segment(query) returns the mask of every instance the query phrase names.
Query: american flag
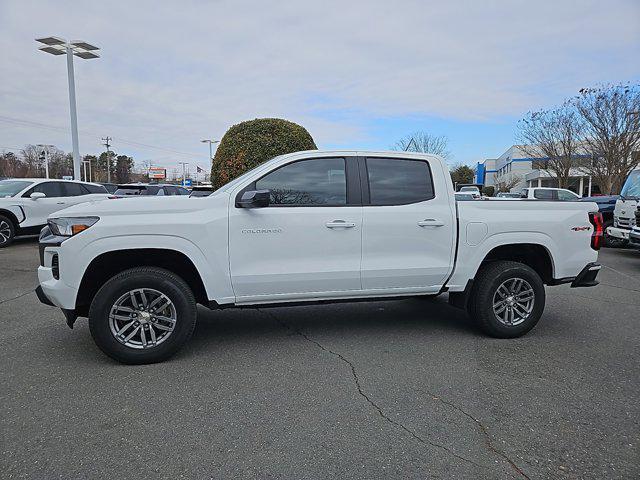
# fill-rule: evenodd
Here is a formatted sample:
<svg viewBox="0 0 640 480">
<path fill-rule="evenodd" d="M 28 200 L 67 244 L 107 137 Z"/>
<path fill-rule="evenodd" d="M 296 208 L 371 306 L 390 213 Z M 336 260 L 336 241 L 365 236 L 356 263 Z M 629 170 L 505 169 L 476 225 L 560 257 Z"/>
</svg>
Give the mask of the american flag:
<svg viewBox="0 0 640 480">
<path fill-rule="evenodd" d="M 197 173 L 199 173 L 203 172 L 203 169 L 199 166 L 197 166 Z"/>
</svg>

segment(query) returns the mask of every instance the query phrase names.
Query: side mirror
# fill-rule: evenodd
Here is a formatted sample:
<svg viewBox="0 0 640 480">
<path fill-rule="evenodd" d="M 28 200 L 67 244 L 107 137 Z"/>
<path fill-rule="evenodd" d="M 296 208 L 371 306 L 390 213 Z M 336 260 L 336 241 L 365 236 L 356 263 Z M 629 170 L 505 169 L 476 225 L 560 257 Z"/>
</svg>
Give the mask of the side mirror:
<svg viewBox="0 0 640 480">
<path fill-rule="evenodd" d="M 267 207 L 270 202 L 270 190 L 250 190 L 244 192 L 241 197 L 239 201 L 237 201 L 236 206 L 240 208 L 258 208 Z"/>
<path fill-rule="evenodd" d="M 30 198 L 33 200 L 35 200 L 46 197 L 46 194 L 42 192 L 34 192 L 30 194 Z"/>
</svg>

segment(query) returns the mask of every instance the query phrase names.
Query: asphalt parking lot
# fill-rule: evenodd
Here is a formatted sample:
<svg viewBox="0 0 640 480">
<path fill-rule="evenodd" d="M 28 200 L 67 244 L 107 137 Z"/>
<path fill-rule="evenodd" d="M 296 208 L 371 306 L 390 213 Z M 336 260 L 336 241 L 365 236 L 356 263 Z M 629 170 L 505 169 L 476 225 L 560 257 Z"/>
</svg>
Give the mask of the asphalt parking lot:
<svg viewBox="0 0 640 480">
<path fill-rule="evenodd" d="M 602 250 L 601 285 L 592 289 L 548 288 L 547 309 L 539 325 L 526 337 L 514 340 L 496 340 L 481 336 L 462 312 L 446 306 L 446 298 L 213 312 L 202 309 L 193 340 L 168 363 L 137 367 L 118 365 L 103 355 L 93 344 L 84 318 L 70 331 L 59 310 L 39 304 L 33 290 L 37 283 L 37 243 L 25 238 L 0 251 L 0 379 L 0 476 L 4 478 L 63 479 L 108 478 L 471 478 L 640 478 L 640 253 L 628 250 Z"/>
</svg>

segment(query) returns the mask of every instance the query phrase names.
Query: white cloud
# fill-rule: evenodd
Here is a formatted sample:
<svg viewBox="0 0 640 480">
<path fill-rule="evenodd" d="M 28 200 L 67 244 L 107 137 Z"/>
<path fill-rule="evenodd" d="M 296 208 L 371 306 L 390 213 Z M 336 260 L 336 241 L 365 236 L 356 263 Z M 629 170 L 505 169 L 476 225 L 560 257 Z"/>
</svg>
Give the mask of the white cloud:
<svg viewBox="0 0 640 480">
<path fill-rule="evenodd" d="M 368 141 L 367 124 L 374 118 L 428 115 L 466 120 L 516 116 L 529 109 L 551 104 L 591 83 L 638 78 L 640 4 L 633 1 L 591 1 L 395 2 L 327 1 L 305 2 L 220 1 L 214 2 L 29 2 L 4 0 L 0 9 L 0 26 L 2 78 L 0 85 L 0 115 L 68 127 L 65 61 L 36 51 L 35 36 L 54 35 L 85 39 L 102 47 L 102 59 L 76 62 L 79 113 L 82 151 L 97 151 L 100 136 L 114 136 L 116 150 L 135 153 L 138 158 L 168 157 L 171 153 L 117 143 L 119 138 L 200 155 L 206 163 L 206 149 L 198 141 L 205 136 L 219 138 L 232 123 L 261 116 L 281 116 L 305 125 L 320 145 Z M 0 123 L 0 147 L 47 141 L 69 148 L 68 132 L 22 127 Z M 158 163 L 175 163 L 169 158 Z"/>
</svg>

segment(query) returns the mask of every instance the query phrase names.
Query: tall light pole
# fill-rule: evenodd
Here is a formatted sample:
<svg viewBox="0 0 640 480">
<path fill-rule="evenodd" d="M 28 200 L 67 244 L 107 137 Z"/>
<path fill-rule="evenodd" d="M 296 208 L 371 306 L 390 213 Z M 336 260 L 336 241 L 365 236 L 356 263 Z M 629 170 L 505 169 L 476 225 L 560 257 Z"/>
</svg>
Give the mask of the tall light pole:
<svg viewBox="0 0 640 480">
<path fill-rule="evenodd" d="M 77 117 L 73 57 L 74 55 L 83 59 L 94 59 L 100 56 L 94 52 L 100 48 L 86 42 L 77 40 L 70 42 L 57 37 L 45 37 L 36 39 L 36 41 L 46 45 L 39 48 L 41 51 L 55 55 L 66 55 L 67 59 L 68 82 L 70 111 L 72 140 L 74 167 L 74 179 L 80 180 L 81 166 L 78 137 Z"/>
<path fill-rule="evenodd" d="M 208 143 L 209 145 L 209 155 L 211 172 L 212 174 L 213 166 L 213 157 L 212 148 L 213 144 L 216 144 L 220 142 L 219 140 L 205 139 L 201 140 L 201 143 Z M 213 177 L 211 176 L 209 181 L 213 182 Z M 205 178 L 206 180 L 206 175 Z"/>
</svg>

